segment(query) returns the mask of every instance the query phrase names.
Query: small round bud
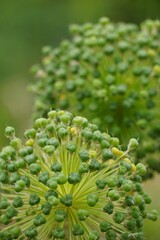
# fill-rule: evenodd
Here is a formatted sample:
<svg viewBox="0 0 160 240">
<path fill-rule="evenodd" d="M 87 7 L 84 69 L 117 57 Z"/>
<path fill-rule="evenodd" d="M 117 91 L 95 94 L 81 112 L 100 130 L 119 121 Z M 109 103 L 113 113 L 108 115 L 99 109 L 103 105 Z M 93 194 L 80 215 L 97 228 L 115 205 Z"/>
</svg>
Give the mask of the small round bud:
<svg viewBox="0 0 160 240">
<path fill-rule="evenodd" d="M 39 173 L 41 169 L 40 165 L 36 164 L 37 163 L 32 163 L 32 165 L 31 163 L 29 167 L 30 173 L 35 175 Z"/>
<path fill-rule="evenodd" d="M 101 222 L 99 227 L 100 227 L 101 232 L 106 232 L 111 228 L 111 224 L 109 222 L 105 221 Z"/>
<path fill-rule="evenodd" d="M 43 118 L 40 118 L 36 120 L 35 123 L 35 128 L 43 128 L 47 126 L 47 119 Z"/>
<path fill-rule="evenodd" d="M 138 163 L 136 166 L 136 171 L 139 175 L 144 176 L 146 173 L 146 168 L 142 163 Z"/>
<path fill-rule="evenodd" d="M 38 233 L 35 227 L 33 226 L 30 227 L 25 230 L 25 233 L 26 237 L 33 238 L 37 236 L 38 234 Z"/>
<path fill-rule="evenodd" d="M 75 172 L 76 173 L 70 173 L 68 177 L 68 181 L 69 183 L 74 185 L 80 182 L 81 180 L 81 175 L 80 174 Z"/>
<path fill-rule="evenodd" d="M 24 181 L 22 180 L 18 180 L 15 184 L 15 191 L 17 192 L 21 192 L 25 187 L 26 186 Z"/>
<path fill-rule="evenodd" d="M 12 203 L 12 205 L 16 208 L 23 206 L 24 203 L 21 197 L 20 196 L 16 196 L 18 197 L 15 197 Z"/>
<path fill-rule="evenodd" d="M 97 194 L 89 194 L 87 197 L 87 203 L 90 207 L 94 207 L 98 201 L 98 197 Z"/>
<path fill-rule="evenodd" d="M 57 172 L 61 172 L 62 170 L 62 165 L 58 162 L 56 162 L 50 165 L 52 166 L 50 167 L 52 171 Z"/>
<path fill-rule="evenodd" d="M 52 234 L 54 238 L 58 238 L 63 239 L 65 238 L 65 230 L 64 232 L 63 228 L 58 228 L 54 230 L 53 230 Z"/>
<path fill-rule="evenodd" d="M 135 138 L 131 138 L 128 145 L 128 150 L 131 150 L 137 148 L 139 144 L 137 140 Z"/>
<path fill-rule="evenodd" d="M 31 193 L 29 199 L 29 204 L 32 206 L 37 205 L 40 201 L 40 197 L 35 193 Z"/>
<path fill-rule="evenodd" d="M 42 184 L 46 184 L 49 178 L 49 173 L 47 172 L 41 172 L 38 177 L 39 182 L 44 183 Z M 30 164 L 30 166 L 31 166 L 31 165 Z"/>
<path fill-rule="evenodd" d="M 109 214 L 112 214 L 114 210 L 114 206 L 112 202 L 109 202 L 104 206 L 103 211 Z"/>
<path fill-rule="evenodd" d="M 58 187 L 57 180 L 53 177 L 49 179 L 48 179 L 46 183 L 48 187 L 52 189 L 56 189 Z"/>
<path fill-rule="evenodd" d="M 34 219 L 33 223 L 34 223 L 35 226 L 41 226 L 41 225 L 46 223 L 46 220 L 44 216 L 40 214 L 38 214 Z"/>
<path fill-rule="evenodd" d="M 112 201 L 117 201 L 120 197 L 119 193 L 117 192 L 119 191 L 114 190 L 110 190 L 107 195 Z"/>
<path fill-rule="evenodd" d="M 58 209 L 60 210 L 56 210 L 55 213 L 54 218 L 56 222 L 63 222 L 67 216 L 66 212 L 64 210 Z"/>
<path fill-rule="evenodd" d="M 50 202 L 46 202 L 46 203 L 42 205 L 41 209 L 44 215 L 49 215 L 52 207 L 52 204 Z M 45 219 L 44 222 L 45 224 Z M 51 196 L 50 195 L 50 197 L 51 197 Z M 43 222 L 43 221 L 42 220 L 42 222 Z"/>
<path fill-rule="evenodd" d="M 83 235 L 84 234 L 84 230 L 80 225 L 76 224 L 74 224 L 73 227 L 72 231 L 73 235 L 78 236 Z"/>
<path fill-rule="evenodd" d="M 88 160 L 89 158 L 89 152 L 86 150 L 80 150 L 78 154 L 82 162 L 84 162 Z"/>
<path fill-rule="evenodd" d="M 89 215 L 89 212 L 88 211 L 83 209 L 79 209 L 77 212 L 78 217 L 80 221 L 84 221 Z"/>
<path fill-rule="evenodd" d="M 67 182 L 67 178 L 63 173 L 59 173 L 57 177 L 57 183 L 61 185 L 65 184 Z"/>
<path fill-rule="evenodd" d="M 63 196 L 60 200 L 61 203 L 68 207 L 72 206 L 72 195 L 71 194 L 67 194 Z"/>
<path fill-rule="evenodd" d="M 54 153 L 55 149 L 55 147 L 51 145 L 46 145 L 43 149 L 45 153 L 49 154 L 47 155 L 52 155 Z"/>
<path fill-rule="evenodd" d="M 12 127 L 9 126 L 5 128 L 5 135 L 8 137 L 14 137 L 15 135 L 15 129 Z"/>
<path fill-rule="evenodd" d="M 89 240 L 96 240 L 100 239 L 100 233 L 97 231 L 96 230 L 92 231 L 89 235 Z"/>
</svg>

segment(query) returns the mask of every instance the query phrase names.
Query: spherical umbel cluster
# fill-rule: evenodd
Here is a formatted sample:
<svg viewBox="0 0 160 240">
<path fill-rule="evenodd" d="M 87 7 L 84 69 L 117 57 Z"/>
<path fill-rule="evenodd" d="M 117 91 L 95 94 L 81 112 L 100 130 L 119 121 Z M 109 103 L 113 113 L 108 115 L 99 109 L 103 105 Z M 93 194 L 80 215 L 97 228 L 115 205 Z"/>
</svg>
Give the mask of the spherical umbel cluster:
<svg viewBox="0 0 160 240">
<path fill-rule="evenodd" d="M 138 158 L 147 159 L 147 164 L 154 170 L 160 171 L 160 163 L 156 162 L 156 156 L 150 157 L 149 152 L 156 152 L 160 147 L 160 135 L 159 106 L 160 102 L 159 97 L 160 75 L 160 21 L 147 21 L 138 26 L 133 24 L 115 23 L 110 22 L 107 18 L 101 18 L 97 24 L 88 23 L 83 25 L 72 25 L 70 29 L 72 37 L 70 41 L 63 41 L 58 48 L 54 49 L 46 46 L 43 50 L 44 56 L 42 66 L 36 66 L 32 68 L 36 78 L 31 88 L 35 95 L 35 100 L 36 116 L 46 116 L 48 109 L 66 109 L 71 110 L 75 113 L 80 113 L 89 119 L 92 123 L 96 123 L 102 131 L 109 129 L 111 136 L 118 136 L 126 145 L 131 136 L 138 137 L 143 144 L 143 154 L 139 154 Z M 157 138 L 156 143 L 151 140 Z"/>
<path fill-rule="evenodd" d="M 114 138 L 98 130 L 96 125 L 88 123 L 87 119 L 79 116 L 73 117 L 71 113 L 62 111 L 50 111 L 47 118 L 40 118 L 35 121 L 34 127 L 25 132 L 26 142 L 24 146 L 20 139 L 15 136 L 15 130 L 11 127 L 6 127 L 5 134 L 10 140 L 9 146 L 3 148 L 0 154 L 0 184 L 1 188 L 0 211 L 0 222 L 2 229 L 0 236 L 0 240 L 25 239 L 66 239 L 71 240 L 75 239 L 94 240 L 98 239 L 117 240 L 115 239 L 128 240 L 130 239 L 137 240 L 143 239 L 142 231 L 144 218 L 156 220 L 156 213 L 153 211 L 148 213 L 145 206 L 151 202 L 150 198 L 143 190 L 140 177 L 146 174 L 146 168 L 142 163 L 133 164 L 128 152 L 132 150 L 138 145 L 137 139 L 130 139 L 129 143 L 126 150 L 122 151 L 120 147 L 118 138 Z"/>
</svg>

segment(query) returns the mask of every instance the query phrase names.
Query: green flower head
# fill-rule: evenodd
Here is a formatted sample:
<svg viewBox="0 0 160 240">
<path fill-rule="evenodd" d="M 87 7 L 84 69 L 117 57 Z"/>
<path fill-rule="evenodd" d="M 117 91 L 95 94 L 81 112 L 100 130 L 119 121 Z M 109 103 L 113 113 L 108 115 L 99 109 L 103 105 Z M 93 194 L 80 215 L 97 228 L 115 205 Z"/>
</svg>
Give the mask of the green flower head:
<svg viewBox="0 0 160 240">
<path fill-rule="evenodd" d="M 102 132 L 108 129 L 111 136 L 118 136 L 125 146 L 131 137 L 139 138 L 141 146 L 141 151 L 137 152 L 136 158 L 142 161 L 144 159 L 152 170 L 160 171 L 160 164 L 155 153 L 160 150 L 160 114 L 159 107 L 160 101 L 159 97 L 160 85 L 160 22 L 148 20 L 138 26 L 134 24 L 116 23 L 112 23 L 106 18 L 101 18 L 98 23 L 93 24 L 89 23 L 82 25 L 72 25 L 70 28 L 71 36 L 71 40 L 65 40 L 55 49 L 48 47 L 43 48 L 44 57 L 41 66 L 36 66 L 32 68 L 36 78 L 31 88 L 35 95 L 35 102 L 36 116 L 45 116 L 50 108 L 68 109 L 75 113 L 81 112 L 81 116 L 86 116 L 92 123 L 96 123 Z"/>
<path fill-rule="evenodd" d="M 26 239 L 34 240 L 65 239 L 72 240 L 77 239 L 92 240 L 101 239 L 114 240 L 118 239 L 125 240 L 133 239 L 138 240 L 143 239 L 143 235 L 142 231 L 144 218 L 156 220 L 156 215 L 155 211 L 148 213 L 145 205 L 150 203 L 151 199 L 143 190 L 140 177 L 146 174 L 146 168 L 142 163 L 134 164 L 129 154 L 138 144 L 137 139 L 130 139 L 129 143 L 125 151 L 121 150 L 118 138 L 112 138 L 106 133 L 99 131 L 96 125 L 89 123 L 87 119 L 79 116 L 73 117 L 71 113 L 62 111 L 53 111 L 48 112 L 48 118 L 40 118 L 35 121 L 34 127 L 25 132 L 26 143 L 23 145 L 21 140 L 15 136 L 15 132 L 13 128 L 7 126 L 5 133 L 10 142 L 9 146 L 3 148 L 0 153 L 0 181 L 1 191 L 0 208 L 1 240 Z"/>
</svg>

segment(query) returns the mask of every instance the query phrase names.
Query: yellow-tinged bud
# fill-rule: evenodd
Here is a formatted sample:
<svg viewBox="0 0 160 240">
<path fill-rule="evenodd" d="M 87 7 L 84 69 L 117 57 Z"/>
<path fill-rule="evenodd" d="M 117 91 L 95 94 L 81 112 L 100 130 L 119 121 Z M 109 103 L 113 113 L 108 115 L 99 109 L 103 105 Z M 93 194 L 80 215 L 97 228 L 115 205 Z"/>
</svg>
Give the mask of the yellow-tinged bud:
<svg viewBox="0 0 160 240">
<path fill-rule="evenodd" d="M 160 66 L 156 65 L 155 65 L 153 69 L 156 74 L 159 74 L 160 72 Z"/>
<path fill-rule="evenodd" d="M 136 171 L 136 167 L 135 164 L 132 163 L 131 165 L 132 165 L 131 171 L 134 172 Z"/>
<path fill-rule="evenodd" d="M 131 160 L 127 158 L 125 158 L 124 161 L 130 164 L 131 164 Z"/>
<path fill-rule="evenodd" d="M 107 164 L 110 165 L 114 163 L 115 161 L 112 159 L 111 159 L 107 161 Z"/>
<path fill-rule="evenodd" d="M 33 146 L 34 140 L 35 139 L 28 139 L 26 142 L 26 146 Z"/>
<path fill-rule="evenodd" d="M 93 150 L 89 150 L 89 154 L 90 158 L 94 158 L 97 154 L 97 152 Z"/>
<path fill-rule="evenodd" d="M 71 134 L 74 134 L 72 135 L 76 134 L 76 128 L 74 127 L 73 126 L 70 130 Z"/>
<path fill-rule="evenodd" d="M 154 50 L 152 49 L 150 49 L 148 50 L 148 54 L 150 57 L 154 57 L 156 54 Z"/>
<path fill-rule="evenodd" d="M 113 154 L 117 156 L 121 156 L 125 153 L 124 152 L 115 147 L 111 147 L 113 148 L 111 149 Z"/>
</svg>

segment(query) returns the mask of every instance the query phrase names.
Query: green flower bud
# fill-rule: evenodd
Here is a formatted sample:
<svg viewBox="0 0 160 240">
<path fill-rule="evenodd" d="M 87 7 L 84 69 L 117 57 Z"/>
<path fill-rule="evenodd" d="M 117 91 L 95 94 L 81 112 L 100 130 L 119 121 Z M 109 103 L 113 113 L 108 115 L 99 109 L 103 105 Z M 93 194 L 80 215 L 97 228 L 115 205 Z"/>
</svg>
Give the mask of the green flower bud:
<svg viewBox="0 0 160 240">
<path fill-rule="evenodd" d="M 9 181 L 12 185 L 13 184 L 19 180 L 20 180 L 20 175 L 16 172 L 11 174 L 10 173 Z"/>
<path fill-rule="evenodd" d="M 17 182 L 16 180 L 15 187 L 15 191 L 17 192 L 21 192 L 25 187 L 26 186 L 24 181 L 22 180 L 18 180 Z"/>
<path fill-rule="evenodd" d="M 63 239 L 65 238 L 65 230 L 64 232 L 63 228 L 58 228 L 54 230 L 53 230 L 52 234 L 54 238 L 58 238 Z"/>
<path fill-rule="evenodd" d="M 67 182 L 67 178 L 63 173 L 59 173 L 57 177 L 57 183 L 61 185 L 65 184 Z"/>
<path fill-rule="evenodd" d="M 138 142 L 136 139 L 132 138 L 133 139 L 130 139 L 128 146 L 128 150 L 131 150 L 138 147 L 139 143 Z"/>
<path fill-rule="evenodd" d="M 35 123 L 35 128 L 42 128 L 46 127 L 47 123 L 47 120 L 44 118 L 40 118 L 36 120 Z"/>
<path fill-rule="evenodd" d="M 52 189 L 56 189 L 58 186 L 56 179 L 54 177 L 49 179 L 48 178 L 47 185 L 48 187 Z"/>
<path fill-rule="evenodd" d="M 55 147 L 51 145 L 46 145 L 44 148 L 44 152 L 48 154 L 48 155 L 52 155 L 54 153 L 55 149 Z"/>
<path fill-rule="evenodd" d="M 115 190 L 109 190 L 108 194 L 106 195 L 113 201 L 117 201 L 120 197 L 119 193 Z"/>
<path fill-rule="evenodd" d="M 40 197 L 35 193 L 31 193 L 33 194 L 30 194 L 29 203 L 31 206 L 37 205 L 40 201 Z"/>
<path fill-rule="evenodd" d="M 55 214 L 54 218 L 56 222 L 63 222 L 67 216 L 66 212 L 63 210 L 59 209 L 55 211 Z"/>
<path fill-rule="evenodd" d="M 51 170 L 55 172 L 61 172 L 62 168 L 62 165 L 58 162 L 56 162 L 51 165 Z"/>
<path fill-rule="evenodd" d="M 21 231 L 20 227 L 14 227 L 9 230 L 9 231 L 13 239 L 18 239 L 21 234 Z"/>
<path fill-rule="evenodd" d="M 53 190 L 49 190 L 49 191 L 45 193 L 45 199 L 48 200 L 50 196 L 54 196 L 54 197 L 58 198 L 58 193 L 57 192 Z"/>
<path fill-rule="evenodd" d="M 87 210 L 79 209 L 77 212 L 78 217 L 80 221 L 84 221 L 89 215 L 89 212 Z"/>
<path fill-rule="evenodd" d="M 32 163 L 31 165 L 30 163 L 29 169 L 31 174 L 38 174 L 39 173 L 41 169 L 40 165 L 36 164 L 37 163 Z"/>
<path fill-rule="evenodd" d="M 31 155 L 26 155 L 24 159 L 28 165 L 33 164 L 31 163 L 36 163 L 37 159 L 38 159 L 36 155 L 34 154 L 29 154 Z"/>
<path fill-rule="evenodd" d="M 44 216 L 40 214 L 35 217 L 33 222 L 35 226 L 41 226 L 41 225 L 46 223 L 46 220 Z"/>
<path fill-rule="evenodd" d="M 71 194 L 67 194 L 63 196 L 60 200 L 61 203 L 68 207 L 72 206 L 72 195 Z"/>
<path fill-rule="evenodd" d="M 106 238 L 110 239 L 108 240 L 112 240 L 116 239 L 117 235 L 117 234 L 114 230 L 110 229 L 111 230 L 108 230 L 106 234 Z"/>
<path fill-rule="evenodd" d="M 12 203 L 12 205 L 16 208 L 23 206 L 24 202 L 23 204 L 23 199 L 19 196 L 18 196 L 15 198 L 14 199 Z"/>
<path fill-rule="evenodd" d="M 29 187 L 30 185 L 30 180 L 27 176 L 23 176 L 22 175 L 21 180 L 25 182 L 26 187 Z"/>
<path fill-rule="evenodd" d="M 6 213 L 7 218 L 11 219 L 12 218 L 18 214 L 18 212 L 14 207 L 10 206 L 8 208 L 7 206 Z"/>
<path fill-rule="evenodd" d="M 0 217 L 0 223 L 5 224 L 3 225 L 7 225 L 11 222 L 11 218 L 8 218 L 6 214 L 2 214 Z"/>
<path fill-rule="evenodd" d="M 3 183 L 8 183 L 8 177 L 5 171 L 1 171 L 0 174 L 0 182 Z"/>
<path fill-rule="evenodd" d="M 72 229 L 73 235 L 78 236 L 83 235 L 84 234 L 84 230 L 80 225 L 76 224 L 73 225 L 73 231 Z"/>
<path fill-rule="evenodd" d="M 100 228 L 101 232 L 106 232 L 111 228 L 111 224 L 109 223 L 110 222 L 104 221 L 100 223 Z"/>
<path fill-rule="evenodd" d="M 82 162 L 83 161 L 84 162 L 88 160 L 89 158 L 89 154 L 87 150 L 80 150 L 78 154 Z"/>
<path fill-rule="evenodd" d="M 41 172 L 38 177 L 39 182 L 44 183 L 42 184 L 46 184 L 49 178 L 49 173 L 47 172 Z M 31 166 L 31 165 L 30 164 L 30 166 Z"/>
<path fill-rule="evenodd" d="M 114 210 L 114 206 L 112 202 L 109 202 L 104 206 L 103 211 L 109 214 L 112 214 Z"/>
<path fill-rule="evenodd" d="M 142 163 L 138 163 L 136 167 L 136 172 L 137 170 L 138 174 L 142 176 L 146 174 L 146 168 Z"/>
<path fill-rule="evenodd" d="M 131 180 L 128 180 L 124 181 L 122 185 L 122 189 L 127 192 L 129 192 L 133 189 L 134 185 L 132 181 Z"/>
<path fill-rule="evenodd" d="M 104 189 L 107 183 L 108 182 L 104 179 L 98 179 L 96 182 L 97 187 L 100 189 Z"/>
<path fill-rule="evenodd" d="M 90 207 L 94 207 L 98 201 L 98 196 L 95 194 L 89 194 L 87 197 L 87 203 Z"/>
<path fill-rule="evenodd" d="M 72 153 L 76 151 L 76 147 L 75 144 L 71 143 L 70 142 L 67 146 L 67 150 Z"/>
<path fill-rule="evenodd" d="M 36 135 L 36 131 L 33 127 L 32 129 L 26 130 L 24 134 L 25 137 L 29 139 L 34 139 Z"/>
<path fill-rule="evenodd" d="M 70 173 L 70 175 L 68 177 L 68 181 L 69 183 L 74 185 L 80 182 L 81 180 L 81 175 L 80 174 L 75 172 L 76 173 Z"/>
<path fill-rule="evenodd" d="M 0 209 L 6 209 L 10 204 L 7 199 L 1 199 L 0 202 Z"/>
<path fill-rule="evenodd" d="M 54 196 L 49 196 L 48 199 L 49 203 L 54 206 L 57 206 L 59 203 L 60 202 L 58 198 Z"/>
<path fill-rule="evenodd" d="M 46 202 L 45 204 L 42 205 L 41 209 L 44 215 L 49 215 L 52 207 L 52 204 L 50 202 Z M 49 201 L 49 198 L 51 198 L 51 196 L 48 198 L 48 201 Z M 52 196 L 53 197 L 53 196 Z M 55 197 L 54 197 L 55 198 Z M 45 220 L 44 220 L 45 221 Z M 45 223 L 45 222 L 44 223 Z"/>
<path fill-rule="evenodd" d="M 102 155 L 102 159 L 105 161 L 111 159 L 112 159 L 113 155 L 113 153 L 108 149 L 103 149 Z"/>
<path fill-rule="evenodd" d="M 89 170 L 89 165 L 87 163 L 83 163 L 83 161 L 80 165 L 80 166 L 78 170 L 79 174 L 87 173 Z"/>
<path fill-rule="evenodd" d="M 33 238 L 38 235 L 38 233 L 35 227 L 34 226 L 30 226 L 30 227 L 26 229 L 25 233 L 26 237 Z"/>
<path fill-rule="evenodd" d="M 114 216 L 113 217 L 113 218 L 115 222 L 120 224 L 121 223 L 125 220 L 126 214 L 121 212 L 115 212 Z"/>
<path fill-rule="evenodd" d="M 5 135 L 8 137 L 14 137 L 15 133 L 15 129 L 12 127 L 9 126 L 5 128 Z"/>
<path fill-rule="evenodd" d="M 63 138 L 67 136 L 68 134 L 68 132 L 66 128 L 62 127 L 58 129 L 58 134 L 60 138 Z"/>
</svg>

